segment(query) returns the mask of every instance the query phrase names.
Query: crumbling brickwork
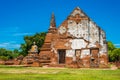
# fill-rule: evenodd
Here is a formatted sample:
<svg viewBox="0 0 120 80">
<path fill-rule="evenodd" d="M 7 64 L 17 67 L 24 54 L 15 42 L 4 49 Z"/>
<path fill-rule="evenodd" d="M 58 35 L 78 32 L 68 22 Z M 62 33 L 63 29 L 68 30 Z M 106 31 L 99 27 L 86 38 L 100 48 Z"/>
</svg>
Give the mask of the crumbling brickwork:
<svg viewBox="0 0 120 80">
<path fill-rule="evenodd" d="M 41 56 L 45 55 L 51 60 L 50 65 L 58 65 L 63 64 L 67 66 L 78 67 L 100 67 L 101 65 L 105 67 L 105 65 L 106 67 L 108 62 L 107 47 L 106 36 L 104 31 L 94 22 L 79 8 L 78 7 L 73 10 L 73 11 L 61 25 L 57 28 L 56 29 L 55 18 L 53 14 L 52 15 L 51 21 L 50 23 L 50 27 L 46 36 L 45 41 L 43 45 L 39 54 Z"/>
</svg>

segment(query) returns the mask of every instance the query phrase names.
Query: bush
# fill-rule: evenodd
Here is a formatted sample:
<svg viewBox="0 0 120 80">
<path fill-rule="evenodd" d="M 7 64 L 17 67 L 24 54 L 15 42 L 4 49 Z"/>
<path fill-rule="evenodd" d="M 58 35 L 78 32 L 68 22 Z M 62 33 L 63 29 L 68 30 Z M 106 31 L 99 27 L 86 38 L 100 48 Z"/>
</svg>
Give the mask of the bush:
<svg viewBox="0 0 120 80">
<path fill-rule="evenodd" d="M 10 59 L 8 57 L 4 56 L 0 56 L 0 60 L 5 60 L 3 61 Z"/>
<path fill-rule="evenodd" d="M 113 44 L 112 42 L 108 41 L 108 48 L 109 60 L 111 62 L 120 62 L 120 48 L 116 48 Z"/>
<path fill-rule="evenodd" d="M 19 56 L 19 51 L 18 50 L 10 51 L 12 50 L 7 50 L 3 48 L 0 48 L 0 59 L 2 60 L 6 60 L 15 58 Z"/>
</svg>

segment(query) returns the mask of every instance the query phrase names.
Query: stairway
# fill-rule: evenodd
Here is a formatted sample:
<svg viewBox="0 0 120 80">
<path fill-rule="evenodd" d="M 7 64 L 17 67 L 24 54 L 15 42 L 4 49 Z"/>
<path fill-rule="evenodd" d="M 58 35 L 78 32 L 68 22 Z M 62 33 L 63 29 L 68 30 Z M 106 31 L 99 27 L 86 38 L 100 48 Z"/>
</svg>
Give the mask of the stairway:
<svg viewBox="0 0 120 80">
<path fill-rule="evenodd" d="M 50 65 L 51 64 L 51 60 L 49 56 L 45 55 L 41 55 L 39 59 L 39 61 L 42 66 L 46 65 Z"/>
</svg>

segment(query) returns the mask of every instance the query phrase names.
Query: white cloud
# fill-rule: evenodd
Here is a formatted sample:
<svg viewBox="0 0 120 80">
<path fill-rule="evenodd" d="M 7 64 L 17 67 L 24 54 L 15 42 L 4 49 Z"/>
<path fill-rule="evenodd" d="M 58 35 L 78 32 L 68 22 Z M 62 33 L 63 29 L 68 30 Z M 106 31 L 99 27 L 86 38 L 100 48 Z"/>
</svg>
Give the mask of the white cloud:
<svg viewBox="0 0 120 80">
<path fill-rule="evenodd" d="M 20 36 L 31 35 L 35 33 L 27 32 L 21 32 L 22 29 L 19 27 L 2 27 L 0 30 L 0 36 Z"/>
<path fill-rule="evenodd" d="M 0 48 L 4 48 L 12 50 L 15 49 L 19 49 L 20 48 L 20 44 L 18 44 L 13 41 L 9 42 L 0 43 Z"/>
<path fill-rule="evenodd" d="M 28 35 L 32 35 L 34 33 L 16 33 L 12 35 L 15 36 L 23 36 Z"/>
<path fill-rule="evenodd" d="M 19 31 L 19 27 L 2 27 L 0 30 L 1 33 L 5 33 L 18 32 Z"/>
<path fill-rule="evenodd" d="M 120 44 L 113 44 L 117 47 L 120 47 Z"/>
<path fill-rule="evenodd" d="M 2 27 L 0 30 L 0 36 L 9 37 L 13 35 L 15 33 L 19 32 L 20 30 L 20 28 L 18 27 Z"/>
<path fill-rule="evenodd" d="M 2 43 L 1 42 L 0 47 L 5 47 L 11 43 Z"/>
</svg>

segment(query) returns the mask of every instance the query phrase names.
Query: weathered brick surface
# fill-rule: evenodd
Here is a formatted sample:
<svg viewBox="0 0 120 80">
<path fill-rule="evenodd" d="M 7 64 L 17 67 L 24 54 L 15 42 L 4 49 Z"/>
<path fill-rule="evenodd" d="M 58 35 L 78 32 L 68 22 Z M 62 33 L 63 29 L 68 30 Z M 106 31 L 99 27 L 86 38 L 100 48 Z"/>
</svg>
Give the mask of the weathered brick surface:
<svg viewBox="0 0 120 80">
<path fill-rule="evenodd" d="M 4 65 L 5 63 L 5 61 L 4 60 L 0 60 L 0 65 Z"/>
<path fill-rule="evenodd" d="M 50 65 L 60 65 L 60 57 L 61 59 L 61 60 L 65 60 L 64 63 L 67 67 L 72 67 L 76 68 L 81 67 L 100 67 L 98 66 L 102 65 L 106 66 L 108 61 L 106 42 L 105 44 L 103 43 L 105 39 L 104 31 L 97 26 L 96 25 L 94 22 L 90 21 L 90 18 L 82 11 L 78 8 L 76 8 L 65 21 L 64 20 L 57 30 L 55 25 L 52 24 L 56 24 L 52 16 L 52 19 L 49 30 L 46 36 L 45 41 L 41 49 L 41 52 L 39 54 L 40 56 L 45 55 L 47 55 L 50 59 L 51 60 Z M 90 27 L 90 31 L 89 28 L 83 27 L 84 30 L 85 28 L 87 32 L 91 32 L 89 33 L 82 32 L 84 33 L 82 34 L 80 34 L 81 29 L 78 24 L 82 25 L 80 24 L 83 21 L 81 20 L 85 20 L 89 22 L 86 24 L 91 24 L 87 27 Z M 77 57 L 76 50 L 80 50 L 80 53 L 78 53 L 79 57 L 78 55 Z M 71 31 L 70 33 L 70 30 L 67 30 L 71 27 L 69 26 L 73 27 Z M 69 53 L 66 53 L 66 50 L 72 50 L 74 51 L 69 51 Z M 74 56 L 76 56 L 76 59 L 75 61 L 73 60 Z M 77 31 L 73 33 L 72 34 L 72 30 L 75 31 L 75 30 Z M 86 35 L 87 36 L 92 39 L 87 39 Z M 76 27 L 76 26 L 73 25 L 77 25 L 77 28 L 78 30 L 75 29 Z M 78 31 L 80 32 L 77 35 L 76 32 Z M 85 50 L 90 52 L 85 53 Z M 83 39 L 84 43 L 79 43 L 82 42 Z M 86 44 L 86 47 L 82 46 Z M 84 50 L 83 54 L 82 51 L 82 50 Z M 65 54 L 66 55 L 61 55 L 61 54 Z M 93 31 L 97 31 L 96 33 Z M 81 37 L 79 36 L 84 35 Z M 63 50 L 63 53 L 60 53 L 62 52 Z M 84 24 L 86 25 L 85 23 L 82 24 Z M 103 54 L 105 55 L 100 55 Z M 102 37 L 101 35 L 102 33 Z M 74 55 L 72 55 L 73 53 Z M 92 28 L 93 27 L 95 28 Z M 60 51 L 61 49 L 61 52 Z"/>
<path fill-rule="evenodd" d="M 14 63 L 14 61 L 12 60 L 8 60 L 7 62 L 6 60 L 4 64 L 7 65 L 13 65 Z"/>
</svg>

